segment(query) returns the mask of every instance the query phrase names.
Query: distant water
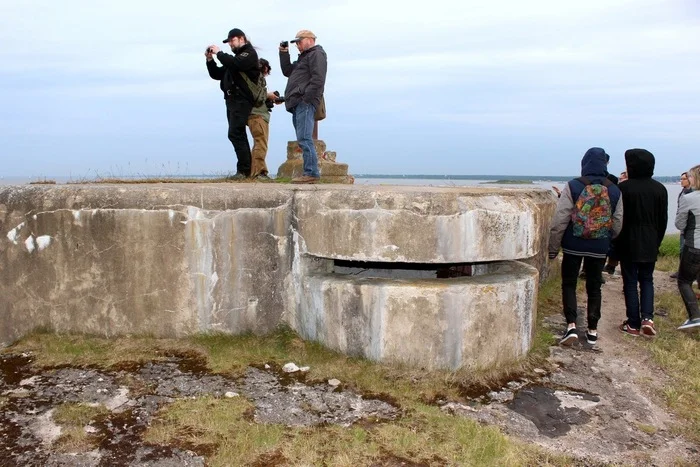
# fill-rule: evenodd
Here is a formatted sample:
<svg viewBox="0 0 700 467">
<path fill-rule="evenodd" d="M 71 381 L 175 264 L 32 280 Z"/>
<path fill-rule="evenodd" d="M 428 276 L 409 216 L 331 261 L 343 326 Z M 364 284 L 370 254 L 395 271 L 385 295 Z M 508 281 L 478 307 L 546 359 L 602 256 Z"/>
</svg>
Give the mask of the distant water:
<svg viewBox="0 0 700 467">
<path fill-rule="evenodd" d="M 547 189 L 556 186 L 561 189 L 574 176 L 523 176 L 501 175 L 385 175 L 362 174 L 354 176 L 356 185 L 401 185 L 424 186 L 458 186 L 519 187 L 539 187 Z M 678 182 L 678 177 L 654 177 L 666 186 L 669 196 L 669 221 L 667 225 L 667 233 L 673 233 L 678 232 L 674 224 L 677 205 L 676 200 L 682 188 Z M 19 185 L 28 183 L 37 179 L 24 177 L 0 177 L 0 185 Z M 68 177 L 46 177 L 59 183 L 64 183 L 77 180 Z M 516 180 L 533 183 L 517 184 L 502 184 L 492 183 L 500 180 Z M 193 175 L 191 176 L 180 176 L 176 178 L 189 178 L 198 179 L 212 177 L 211 175 Z"/>
</svg>

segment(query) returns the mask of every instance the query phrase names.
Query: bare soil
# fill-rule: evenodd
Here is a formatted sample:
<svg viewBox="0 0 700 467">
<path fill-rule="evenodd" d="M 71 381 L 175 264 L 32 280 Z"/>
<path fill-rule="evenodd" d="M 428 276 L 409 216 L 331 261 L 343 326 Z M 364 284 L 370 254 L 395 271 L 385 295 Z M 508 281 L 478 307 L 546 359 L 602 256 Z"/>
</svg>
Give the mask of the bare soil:
<svg viewBox="0 0 700 467">
<path fill-rule="evenodd" d="M 635 340 L 644 338 L 625 335 L 617 327 L 626 319 L 621 277 L 617 274 L 612 276 L 605 273 L 606 282 L 603 286 L 602 318 L 599 324 L 599 338 L 596 346 L 586 345 L 584 336 L 586 299 L 585 292 L 579 295 L 579 344 L 571 347 L 552 346 L 549 359 L 550 369 L 537 371 L 542 375 L 534 381 L 523 380 L 511 382 L 504 389 L 475 400 L 472 404 L 445 404 L 443 410 L 472 418 L 486 424 L 496 424 L 512 436 L 579 459 L 586 465 L 610 464 L 641 465 L 700 465 L 700 447 L 683 438 L 674 427 L 681 423 L 667 408 L 663 399 L 663 388 L 670 384 L 668 377 L 653 361 L 649 352 Z M 657 271 L 654 277 L 656 293 L 678 289 L 666 272 Z M 562 335 L 566 324 L 563 316 L 551 316 L 544 321 L 556 336 Z M 663 310 L 657 310 L 657 319 L 663 319 Z"/>
</svg>

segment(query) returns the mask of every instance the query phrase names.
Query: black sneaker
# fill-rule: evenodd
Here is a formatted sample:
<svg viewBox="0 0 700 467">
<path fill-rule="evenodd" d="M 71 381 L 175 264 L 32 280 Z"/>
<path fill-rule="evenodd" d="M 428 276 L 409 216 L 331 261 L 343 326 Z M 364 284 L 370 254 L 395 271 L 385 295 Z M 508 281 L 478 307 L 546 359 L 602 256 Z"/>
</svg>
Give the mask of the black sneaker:
<svg viewBox="0 0 700 467">
<path fill-rule="evenodd" d="M 574 345 L 578 340 L 578 336 L 576 328 L 571 328 L 566 331 L 566 332 L 560 341 L 560 345 L 569 346 Z"/>
<path fill-rule="evenodd" d="M 592 334 L 587 331 L 586 334 L 586 339 L 588 344 L 592 346 L 596 344 L 597 342 L 598 337 L 597 334 L 595 335 Z"/>
</svg>

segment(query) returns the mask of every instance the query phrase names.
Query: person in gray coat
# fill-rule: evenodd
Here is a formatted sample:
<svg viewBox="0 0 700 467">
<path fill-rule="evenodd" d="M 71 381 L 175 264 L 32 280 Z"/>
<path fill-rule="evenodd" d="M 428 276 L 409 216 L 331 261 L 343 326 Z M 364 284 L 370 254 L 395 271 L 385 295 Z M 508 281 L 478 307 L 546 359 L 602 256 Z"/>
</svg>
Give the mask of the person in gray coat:
<svg viewBox="0 0 700 467">
<path fill-rule="evenodd" d="M 281 69 L 284 76 L 289 78 L 285 91 L 285 108 L 292 114 L 296 137 L 303 154 L 303 176 L 292 179 L 292 183 L 317 183 L 320 178 L 318 158 L 313 141 L 313 131 L 315 123 L 314 115 L 321 102 L 324 91 L 327 71 L 327 55 L 321 46 L 316 44 L 316 36 L 309 30 L 300 30 L 291 42 L 295 43 L 300 53 L 297 61 L 290 63 L 289 48 L 281 44 L 279 50 Z"/>
<path fill-rule="evenodd" d="M 681 253 L 681 257 L 677 280 L 678 288 L 682 298 L 688 314 L 688 319 L 677 329 L 682 330 L 700 330 L 700 309 L 697 298 L 692 288 L 692 284 L 700 272 L 700 223 L 698 219 L 700 215 L 700 180 L 700 164 L 689 170 L 687 174 L 689 186 L 692 190 L 679 198 L 679 202 L 675 225 L 683 235 L 684 241 Z"/>
</svg>

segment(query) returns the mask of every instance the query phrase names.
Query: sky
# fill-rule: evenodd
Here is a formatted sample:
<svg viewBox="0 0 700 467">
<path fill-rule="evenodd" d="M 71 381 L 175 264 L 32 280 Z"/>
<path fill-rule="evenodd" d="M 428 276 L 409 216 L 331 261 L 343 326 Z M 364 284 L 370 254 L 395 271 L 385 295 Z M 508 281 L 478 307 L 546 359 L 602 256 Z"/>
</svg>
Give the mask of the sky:
<svg viewBox="0 0 700 467">
<path fill-rule="evenodd" d="M 435 0 L 419 2 L 368 0 L 309 2 L 272 1 L 152 1 L 3 0 L 0 4 L 0 176 L 35 177 L 69 176 L 75 178 L 151 175 L 225 174 L 235 172 L 235 154 L 228 140 L 224 101 L 217 82 L 208 77 L 203 52 L 209 44 L 220 44 L 232 27 L 240 28 L 274 68 L 267 88 L 283 92 L 286 80 L 280 72 L 277 45 L 302 29 L 312 29 L 329 57 L 326 90 L 327 119 L 319 123 L 320 137 L 353 174 L 433 174 L 576 175 L 581 157 L 590 146 L 603 147 L 611 156 L 610 173 L 623 171 L 625 149 L 643 147 L 656 154 L 656 175 L 677 175 L 700 161 L 700 0 L 589 0 L 585 2 L 493 0 Z M 287 141 L 295 139 L 290 114 L 280 105 L 272 112 L 267 163 L 272 174 L 286 158 Z"/>
</svg>

